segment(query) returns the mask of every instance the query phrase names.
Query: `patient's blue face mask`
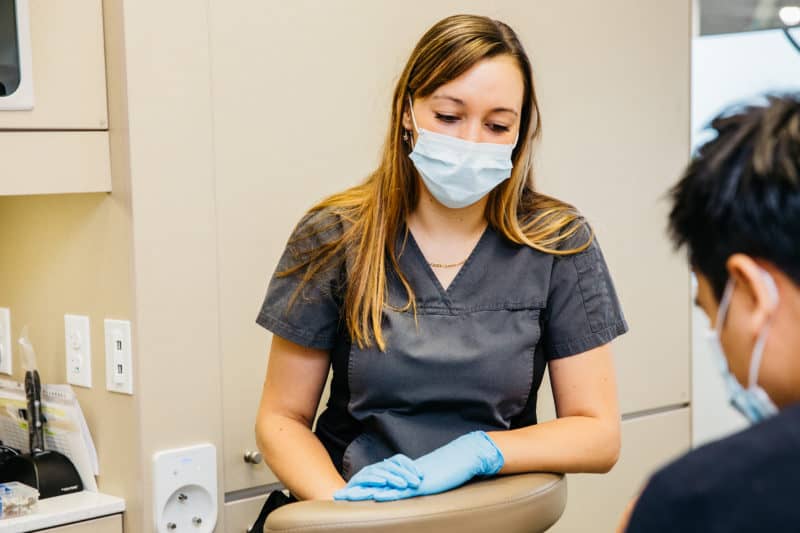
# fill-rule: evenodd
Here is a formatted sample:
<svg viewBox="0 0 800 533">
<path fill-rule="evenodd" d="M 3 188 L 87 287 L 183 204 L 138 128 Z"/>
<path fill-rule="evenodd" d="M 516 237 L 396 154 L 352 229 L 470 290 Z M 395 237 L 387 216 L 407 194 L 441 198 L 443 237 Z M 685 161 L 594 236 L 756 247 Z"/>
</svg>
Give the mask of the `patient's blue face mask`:
<svg viewBox="0 0 800 533">
<path fill-rule="evenodd" d="M 717 315 L 715 329 L 710 332 L 709 339 L 714 357 L 724 380 L 730 403 L 752 423 L 758 422 L 776 414 L 779 411 L 766 392 L 757 382 L 764 349 L 769 330 L 768 322 L 759 334 L 751 355 L 748 379 L 748 388 L 744 388 L 730 371 L 720 340 L 726 316 L 729 309 L 735 283 L 731 277 L 727 283 Z M 774 289 L 774 282 L 769 273 L 763 270 L 762 274 L 770 287 Z M 770 291 L 777 305 L 777 289 Z"/>
<path fill-rule="evenodd" d="M 441 203 L 450 208 L 461 208 L 474 204 L 502 182 L 510 177 L 513 166 L 511 156 L 519 135 L 512 144 L 477 143 L 423 129 L 417 127 L 411 97 L 409 96 L 410 112 L 414 127 L 417 132 L 417 140 L 409 157 L 414 163 L 429 191 Z"/>
</svg>

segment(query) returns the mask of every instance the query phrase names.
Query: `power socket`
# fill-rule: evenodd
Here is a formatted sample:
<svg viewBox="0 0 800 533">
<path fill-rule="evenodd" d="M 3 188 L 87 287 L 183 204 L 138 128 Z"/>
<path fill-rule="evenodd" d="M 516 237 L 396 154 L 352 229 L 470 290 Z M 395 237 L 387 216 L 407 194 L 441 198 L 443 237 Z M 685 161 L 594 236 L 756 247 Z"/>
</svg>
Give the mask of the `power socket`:
<svg viewBox="0 0 800 533">
<path fill-rule="evenodd" d="M 11 340 L 12 334 L 10 319 L 10 310 L 7 308 L 0 308 L 0 373 L 11 375 L 13 371 L 12 360 L 12 344 Z"/>
<path fill-rule="evenodd" d="M 217 520 L 217 463 L 216 448 L 211 444 L 202 444 L 184 448 L 160 451 L 153 455 L 153 497 L 155 529 L 158 533 L 168 533 L 185 531 L 195 533 L 213 533 Z"/>
<path fill-rule="evenodd" d="M 131 325 L 129 321 L 104 319 L 106 364 L 106 382 L 107 390 L 120 393 L 133 394 L 132 357 L 131 334 Z"/>
</svg>

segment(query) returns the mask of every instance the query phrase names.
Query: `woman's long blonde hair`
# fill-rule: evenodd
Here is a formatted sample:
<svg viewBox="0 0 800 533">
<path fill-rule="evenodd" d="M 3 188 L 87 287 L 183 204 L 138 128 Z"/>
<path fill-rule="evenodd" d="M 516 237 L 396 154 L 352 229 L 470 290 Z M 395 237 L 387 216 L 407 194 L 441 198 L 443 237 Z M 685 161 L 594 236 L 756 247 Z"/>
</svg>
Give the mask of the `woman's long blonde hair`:
<svg viewBox="0 0 800 533">
<path fill-rule="evenodd" d="M 559 249 L 559 245 L 582 228 L 581 218 L 573 207 L 556 199 L 534 192 L 532 165 L 532 147 L 541 133 L 541 121 L 529 59 L 513 30 L 506 24 L 483 16 L 455 15 L 441 20 L 426 32 L 415 47 L 394 90 L 391 120 L 379 166 L 363 183 L 328 198 L 311 208 L 310 213 L 325 209 L 336 214 L 328 227 L 315 227 L 313 233 L 297 236 L 290 242 L 289 247 L 344 221 L 341 235 L 303 253 L 299 262 L 279 275 L 286 276 L 302 272 L 303 278 L 295 297 L 303 286 L 323 271 L 341 264 L 346 259 L 349 266 L 343 298 L 344 319 L 351 339 L 361 347 L 377 344 L 381 351 L 385 349 L 381 320 L 387 292 L 387 265 L 397 275 L 409 298 L 402 311 L 417 311 L 414 292 L 399 267 L 396 240 L 401 226 L 417 205 L 419 194 L 416 172 L 409 157 L 410 149 L 403 141 L 404 129 L 402 121 L 410 96 L 423 98 L 432 94 L 436 89 L 463 74 L 481 60 L 507 54 L 516 60 L 524 79 L 524 95 L 518 144 L 513 153 L 512 176 L 490 192 L 485 214 L 489 224 L 509 240 L 551 254 L 564 255 L 581 251 L 591 244 L 591 236 L 577 248 Z"/>
</svg>

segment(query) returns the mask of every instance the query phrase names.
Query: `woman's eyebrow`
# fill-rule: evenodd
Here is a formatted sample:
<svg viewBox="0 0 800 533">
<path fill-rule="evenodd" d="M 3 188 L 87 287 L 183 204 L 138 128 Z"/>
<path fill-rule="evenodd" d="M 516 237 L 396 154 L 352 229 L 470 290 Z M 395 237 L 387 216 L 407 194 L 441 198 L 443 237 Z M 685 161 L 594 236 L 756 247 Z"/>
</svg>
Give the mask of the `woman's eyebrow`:
<svg viewBox="0 0 800 533">
<path fill-rule="evenodd" d="M 460 105 L 465 105 L 464 101 L 458 98 L 452 96 L 446 95 L 435 95 L 430 98 L 433 99 L 443 99 L 450 100 Z"/>
<path fill-rule="evenodd" d="M 519 113 L 513 109 L 503 107 L 493 108 L 492 112 L 506 112 L 514 114 L 516 117 Z"/>
<path fill-rule="evenodd" d="M 464 106 L 465 102 L 458 98 L 448 95 L 435 95 L 431 97 L 432 100 L 437 99 L 442 99 L 449 100 L 459 105 Z M 502 107 L 498 107 L 491 110 L 491 112 L 508 112 L 514 114 L 515 116 L 519 114 L 516 110 L 510 108 Z"/>
</svg>

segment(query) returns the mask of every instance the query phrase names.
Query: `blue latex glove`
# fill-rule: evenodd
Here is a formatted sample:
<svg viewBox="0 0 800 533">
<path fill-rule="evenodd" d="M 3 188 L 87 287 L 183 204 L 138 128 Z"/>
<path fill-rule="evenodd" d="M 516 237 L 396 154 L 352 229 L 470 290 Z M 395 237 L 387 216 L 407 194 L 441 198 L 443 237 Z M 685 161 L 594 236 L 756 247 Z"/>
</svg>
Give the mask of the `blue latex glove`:
<svg viewBox="0 0 800 533">
<path fill-rule="evenodd" d="M 495 474 L 502 468 L 504 461 L 502 454 L 488 435 L 482 431 L 475 431 L 462 436 L 414 461 L 416 466 L 422 474 L 422 480 L 418 487 L 399 488 L 388 486 L 368 486 L 360 484 L 349 485 L 333 494 L 336 500 L 364 500 L 389 501 L 443 492 L 458 487 L 478 475 L 488 476 Z"/>
<path fill-rule="evenodd" d="M 334 494 L 334 499 L 343 499 L 336 496 L 343 491 L 352 490 L 351 494 L 362 494 L 369 490 L 376 488 L 403 489 L 419 487 L 422 478 L 422 474 L 410 458 L 401 454 L 397 454 L 387 459 L 370 465 L 363 468 L 353 476 L 345 487 Z"/>
</svg>

